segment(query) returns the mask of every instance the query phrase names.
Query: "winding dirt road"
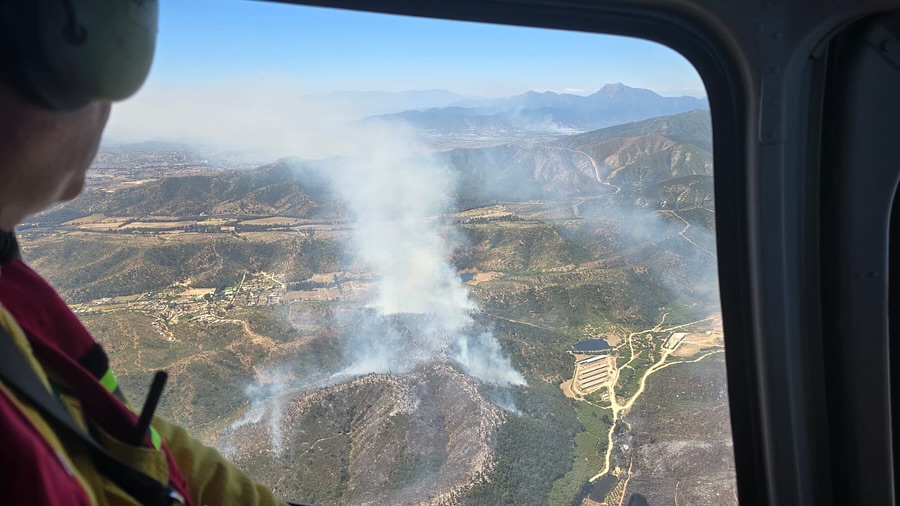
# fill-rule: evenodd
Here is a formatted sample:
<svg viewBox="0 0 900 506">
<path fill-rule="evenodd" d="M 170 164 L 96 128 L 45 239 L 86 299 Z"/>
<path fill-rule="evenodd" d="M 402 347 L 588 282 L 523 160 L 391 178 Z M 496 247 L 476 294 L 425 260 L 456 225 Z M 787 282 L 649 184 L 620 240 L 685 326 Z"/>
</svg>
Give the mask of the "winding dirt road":
<svg viewBox="0 0 900 506">
<path fill-rule="evenodd" d="M 692 227 L 691 223 L 680 215 L 679 215 L 677 211 L 669 210 L 660 210 L 659 213 L 662 214 L 669 214 L 675 217 L 684 223 L 685 227 L 679 232 L 679 235 L 691 244 L 696 247 L 702 251 L 715 258 L 716 256 L 715 254 L 697 243 L 689 238 L 685 233 Z"/>
<path fill-rule="evenodd" d="M 718 349 L 704 354 L 692 360 L 682 360 L 666 362 L 674 349 L 663 349 L 660 357 L 655 363 L 645 370 L 639 381 L 638 390 L 621 404 L 615 393 L 615 386 L 618 382 L 620 370 L 629 365 L 637 358 L 633 344 L 634 337 L 653 332 L 669 332 L 716 319 L 719 316 L 714 316 L 688 323 L 662 328 L 668 313 L 665 313 L 659 322 L 653 328 L 629 334 L 626 339 L 631 355 L 628 361 L 620 368 L 616 368 L 607 387 L 609 393 L 610 407 L 613 411 L 612 422 L 607 435 L 607 445 L 603 468 L 588 481 L 592 482 L 609 473 L 611 462 L 611 456 L 613 448 L 613 436 L 617 426 L 620 421 L 624 422 L 623 417 L 631 408 L 644 391 L 649 377 L 654 373 L 671 365 L 697 362 L 714 354 L 723 352 L 725 349 Z"/>
</svg>

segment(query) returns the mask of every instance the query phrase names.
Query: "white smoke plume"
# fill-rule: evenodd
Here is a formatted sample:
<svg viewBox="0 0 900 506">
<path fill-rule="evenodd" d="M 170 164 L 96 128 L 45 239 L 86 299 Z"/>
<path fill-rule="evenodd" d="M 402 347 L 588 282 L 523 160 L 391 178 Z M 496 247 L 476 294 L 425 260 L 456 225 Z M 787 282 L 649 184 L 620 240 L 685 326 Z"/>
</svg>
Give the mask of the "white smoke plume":
<svg viewBox="0 0 900 506">
<path fill-rule="evenodd" d="M 470 334 L 460 334 L 451 347 L 451 355 L 467 374 L 490 384 L 501 385 L 505 384 L 524 385 L 526 380 L 516 371 L 511 370 L 509 360 L 504 355 L 497 339 L 491 334 L 484 332 Z"/>
<path fill-rule="evenodd" d="M 265 423 L 269 431 L 272 452 L 276 455 L 280 455 L 283 448 L 283 434 L 281 425 L 283 410 L 286 400 L 287 387 L 297 379 L 288 370 L 280 369 L 258 371 L 256 381 L 245 386 L 245 394 L 251 401 L 251 407 L 242 419 L 232 423 L 230 427 L 232 431 L 244 425 L 251 424 Z M 219 447 L 220 451 L 227 455 L 233 453 L 234 449 L 227 447 Z"/>
<path fill-rule="evenodd" d="M 438 163 L 411 130 L 369 122 L 365 126 L 342 131 L 342 135 L 333 137 L 353 140 L 334 148 L 341 157 L 327 174 L 337 192 L 345 202 L 354 220 L 352 252 L 359 261 L 376 274 L 377 292 L 367 310 L 351 322 L 341 322 L 354 328 L 343 343 L 346 366 L 329 378 L 294 374 L 289 367 L 258 369 L 258 378 L 244 389 L 251 405 L 245 416 L 231 425 L 232 431 L 244 425 L 264 423 L 268 429 L 273 453 L 280 456 L 283 444 L 282 421 L 285 403 L 297 392 L 330 385 L 358 376 L 373 373 L 401 374 L 431 361 L 451 359 L 466 373 L 490 387 L 490 398 L 498 406 L 511 412 L 517 412 L 511 396 L 498 391 L 504 387 L 526 385 L 526 379 L 514 368 L 495 337 L 485 329 L 478 326 L 471 316 L 478 308 L 449 259 L 453 249 L 447 235 L 454 235 L 442 220 L 444 214 L 452 210 L 454 182 L 450 169 Z M 233 449 L 221 444 L 219 449 L 227 454 Z"/>
<path fill-rule="evenodd" d="M 351 348 L 357 353 L 348 357 L 350 363 L 344 374 L 401 372 L 421 363 L 448 357 L 455 361 L 468 374 L 488 384 L 501 385 L 525 385 L 525 379 L 512 366 L 494 336 L 477 327 L 470 314 L 478 309 L 449 259 L 452 249 L 441 217 L 451 210 L 454 180 L 449 168 L 438 163 L 415 139 L 411 131 L 398 131 L 396 125 L 378 127 L 369 123 L 367 127 L 368 146 L 346 159 L 332 175 L 336 187 L 348 206 L 354 221 L 354 255 L 377 274 L 377 294 L 370 306 L 382 317 L 405 314 L 424 315 L 427 323 L 419 326 L 408 336 L 393 330 L 361 329 Z"/>
</svg>

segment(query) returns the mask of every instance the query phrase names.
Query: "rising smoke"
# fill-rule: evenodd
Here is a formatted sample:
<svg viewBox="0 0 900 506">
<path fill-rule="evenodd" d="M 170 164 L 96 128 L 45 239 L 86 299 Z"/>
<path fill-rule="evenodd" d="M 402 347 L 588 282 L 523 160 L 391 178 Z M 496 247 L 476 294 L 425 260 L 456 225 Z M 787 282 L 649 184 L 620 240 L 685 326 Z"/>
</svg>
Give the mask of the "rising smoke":
<svg viewBox="0 0 900 506">
<path fill-rule="evenodd" d="M 245 387 L 245 394 L 251 401 L 250 408 L 243 418 L 231 424 L 231 429 L 233 430 L 244 425 L 265 423 L 269 431 L 272 452 L 278 456 L 283 448 L 283 434 L 281 421 L 286 400 L 286 392 L 291 384 L 295 382 L 296 378 L 288 368 L 274 368 L 268 370 L 262 369 L 258 370 L 256 380 Z M 218 448 L 223 454 L 228 455 L 235 453 L 235 449 L 225 445 Z"/>
<path fill-rule="evenodd" d="M 357 261 L 375 274 L 376 291 L 366 310 L 340 324 L 352 328 L 341 341 L 345 366 L 326 379 L 315 375 L 297 376 L 282 367 L 272 371 L 259 370 L 257 380 L 244 389 L 252 404 L 245 416 L 231 425 L 232 430 L 248 424 L 264 423 L 268 425 L 273 454 L 280 455 L 282 448 L 282 415 L 285 405 L 295 392 L 332 385 L 358 376 L 375 373 L 403 374 L 429 362 L 450 361 L 488 388 L 489 398 L 499 407 L 515 413 L 516 408 L 506 387 L 526 385 L 526 380 L 513 366 L 491 331 L 476 323 L 472 316 L 478 309 L 449 259 L 453 251 L 450 237 L 455 235 L 442 218 L 452 207 L 454 178 L 448 167 L 436 161 L 413 133 L 393 124 L 389 126 L 368 122 L 364 129 L 343 132 L 354 141 L 345 146 L 341 157 L 329 164 L 325 174 L 347 207 L 353 220 L 353 239 L 349 249 Z"/>
<path fill-rule="evenodd" d="M 341 373 L 348 374 L 403 372 L 424 362 L 450 358 L 468 374 L 486 383 L 494 385 L 525 385 L 524 377 L 514 369 L 494 336 L 477 326 L 470 315 L 477 308 L 449 259 L 452 250 L 442 216 L 451 209 L 454 182 L 449 168 L 437 162 L 421 145 L 408 140 L 414 138 L 412 132 L 398 133 L 396 127 L 375 128 L 370 124 L 367 129 L 372 145 L 366 150 L 344 160 L 339 169 L 333 172 L 335 187 L 346 203 L 354 220 L 354 255 L 377 274 L 377 294 L 370 307 L 383 319 L 392 315 L 418 315 L 426 321 L 408 335 L 392 330 L 381 332 L 382 326 L 363 326 L 347 348 L 348 367 Z"/>
</svg>

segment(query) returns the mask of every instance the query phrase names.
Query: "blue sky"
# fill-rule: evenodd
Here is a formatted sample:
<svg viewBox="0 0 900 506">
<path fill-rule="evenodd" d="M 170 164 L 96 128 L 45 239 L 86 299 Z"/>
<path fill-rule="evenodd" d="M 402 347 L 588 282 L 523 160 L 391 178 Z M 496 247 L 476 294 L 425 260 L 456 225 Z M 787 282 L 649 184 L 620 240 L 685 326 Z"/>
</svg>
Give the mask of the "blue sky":
<svg viewBox="0 0 900 506">
<path fill-rule="evenodd" d="M 334 90 L 374 90 L 447 89 L 468 95 L 507 96 L 533 89 L 587 94 L 610 82 L 622 82 L 631 86 L 651 88 L 666 94 L 703 94 L 702 83 L 691 65 L 674 51 L 654 43 L 621 37 L 392 16 L 242 0 L 171 0 L 162 2 L 157 56 L 148 85 L 170 88 L 272 79 L 291 82 L 305 93 L 321 93 Z"/>
<path fill-rule="evenodd" d="M 693 67 L 681 56 L 662 45 L 630 38 L 361 13 L 246 0 L 168 0 L 161 2 L 157 55 L 148 81 L 134 97 L 115 105 L 107 132 L 107 139 L 136 140 L 160 138 L 259 146 L 298 152 L 298 141 L 307 144 L 303 152 L 330 145 L 330 135 L 341 137 L 338 126 L 366 116 L 419 107 L 444 106 L 454 102 L 391 105 L 382 98 L 358 98 L 351 102 L 323 94 L 333 91 L 390 91 L 443 89 L 470 96 L 501 97 L 517 95 L 530 90 L 591 94 L 607 83 L 622 82 L 630 86 L 649 88 L 666 95 L 704 95 L 703 86 Z"/>
</svg>

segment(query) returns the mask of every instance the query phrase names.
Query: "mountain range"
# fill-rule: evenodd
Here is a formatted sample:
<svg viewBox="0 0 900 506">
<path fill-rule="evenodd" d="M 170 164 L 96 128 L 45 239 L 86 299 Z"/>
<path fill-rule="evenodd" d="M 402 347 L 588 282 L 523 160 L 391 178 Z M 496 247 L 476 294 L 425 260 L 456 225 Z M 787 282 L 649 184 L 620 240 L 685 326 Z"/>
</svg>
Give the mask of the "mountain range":
<svg viewBox="0 0 900 506">
<path fill-rule="evenodd" d="M 455 173 L 457 206 L 465 208 L 494 203 L 607 194 L 623 191 L 630 195 L 635 189 L 658 192 L 658 183 L 674 178 L 712 175 L 712 143 L 708 110 L 694 111 L 630 123 L 565 137 L 549 143 L 525 145 L 508 144 L 486 148 L 456 149 L 437 154 L 438 161 L 445 164 Z M 61 222 L 95 213 L 113 216 L 273 215 L 320 219 L 341 218 L 346 214 L 327 177 L 328 171 L 339 170 L 340 160 L 308 160 L 286 158 L 254 170 L 228 171 L 206 175 L 164 178 L 110 193 L 102 189 L 89 190 L 83 197 L 37 216 L 37 222 Z"/>
<path fill-rule="evenodd" d="M 686 176 L 712 176 L 712 159 L 709 115 L 707 111 L 696 110 L 690 112 L 631 123 L 567 137 L 551 143 L 526 145 L 508 145 L 474 149 L 458 149 L 443 153 L 441 157 L 459 174 L 457 199 L 462 206 L 480 205 L 493 202 L 606 194 L 639 188 L 646 188 L 671 178 Z"/>
<path fill-rule="evenodd" d="M 445 107 L 478 98 L 459 94 L 446 90 L 434 89 L 436 90 L 410 90 L 394 92 L 378 91 L 357 91 L 353 90 L 337 91 L 316 95 L 311 95 L 307 97 L 319 101 L 323 101 L 340 110 L 352 110 L 363 116 L 386 114 L 406 110 L 428 109 L 438 107 Z"/>
<path fill-rule="evenodd" d="M 587 96 L 531 91 L 518 96 L 496 99 L 471 99 L 458 102 L 446 107 L 440 107 L 424 110 L 409 110 L 397 113 L 371 117 L 366 120 L 402 121 L 416 128 L 434 133 L 451 133 L 463 131 L 509 129 L 540 131 L 584 131 L 666 115 L 670 115 L 697 109 L 708 109 L 708 102 L 704 99 L 686 96 L 678 97 L 664 97 L 648 89 L 633 88 L 620 83 L 606 85 L 596 92 Z"/>
</svg>

